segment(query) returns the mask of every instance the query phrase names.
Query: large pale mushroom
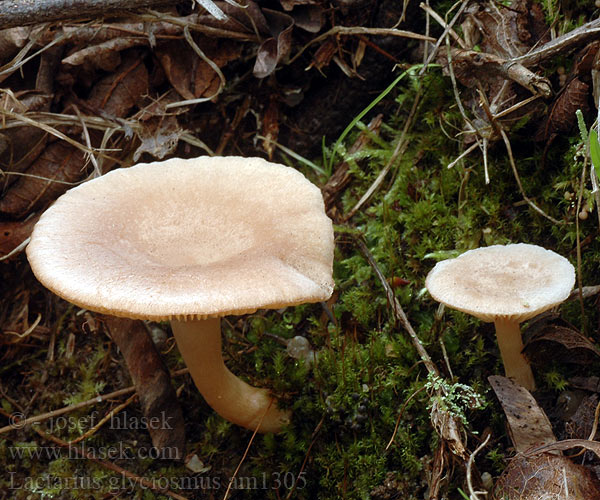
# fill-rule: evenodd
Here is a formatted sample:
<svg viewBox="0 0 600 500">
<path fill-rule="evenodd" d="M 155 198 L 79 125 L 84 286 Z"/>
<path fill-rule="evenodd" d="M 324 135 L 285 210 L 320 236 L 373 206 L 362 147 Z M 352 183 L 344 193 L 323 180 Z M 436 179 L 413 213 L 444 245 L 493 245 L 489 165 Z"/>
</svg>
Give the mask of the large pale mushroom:
<svg viewBox="0 0 600 500">
<path fill-rule="evenodd" d="M 521 323 L 563 302 L 569 295 L 575 283 L 575 270 L 567 259 L 551 251 L 535 245 L 522 244 L 497 245 L 468 251 L 456 258 L 438 262 L 426 278 L 426 286 L 433 298 L 448 306 L 472 315 L 486 322 L 494 322 L 497 339 L 506 374 L 528 390 L 535 390 L 535 383 L 531 367 L 522 353 L 523 347 L 520 328 Z"/>
<path fill-rule="evenodd" d="M 116 170 L 68 191 L 44 213 L 35 227 L 26 253 L 36 277 L 54 293 L 79 306 L 103 313 L 138 319 L 169 320 L 180 351 L 198 388 L 210 406 L 223 417 L 246 428 L 275 433 L 289 420 L 289 412 L 281 410 L 266 390 L 252 387 L 232 374 L 224 364 L 221 352 L 220 316 L 251 313 L 260 308 L 276 308 L 326 300 L 332 293 L 333 230 L 331 221 L 325 214 L 321 192 L 295 169 L 256 158 L 226 157 L 202 157 L 190 160 L 174 159 Z"/>
</svg>

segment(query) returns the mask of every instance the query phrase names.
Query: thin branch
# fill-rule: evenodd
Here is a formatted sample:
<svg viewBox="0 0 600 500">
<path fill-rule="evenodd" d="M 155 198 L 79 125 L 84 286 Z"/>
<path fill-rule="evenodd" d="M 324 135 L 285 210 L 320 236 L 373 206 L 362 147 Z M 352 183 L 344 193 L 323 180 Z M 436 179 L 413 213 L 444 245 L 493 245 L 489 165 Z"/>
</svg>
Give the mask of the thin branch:
<svg viewBox="0 0 600 500">
<path fill-rule="evenodd" d="M 76 410 L 88 406 L 121 396 L 130 394 L 135 392 L 135 386 L 131 386 L 126 388 L 102 395 L 96 397 L 82 402 L 28 418 L 18 418 L 25 415 L 13 414 L 10 418 L 10 425 L 0 428 L 0 434 L 8 432 L 12 430 L 20 429 L 29 424 L 45 421 Z M 173 377 L 183 375 L 188 373 L 188 369 L 186 368 L 174 372 L 170 375 Z"/>
<path fill-rule="evenodd" d="M 111 462 L 97 458 L 92 451 L 87 451 L 86 447 L 75 447 L 55 436 L 47 433 L 39 428 L 33 429 L 43 438 L 69 450 L 69 453 L 77 457 L 84 458 L 100 465 L 122 476 L 131 480 L 131 484 L 138 485 L 142 488 L 149 489 L 170 497 L 176 500 L 188 500 L 188 498 L 166 489 L 160 487 L 154 482 L 131 472 Z"/>
<path fill-rule="evenodd" d="M 375 259 L 366 245 L 361 239 L 357 238 L 354 240 L 360 251 L 371 266 L 385 290 L 388 301 L 392 309 L 393 316 L 396 322 L 400 324 L 408 333 L 414 346 L 430 374 L 439 376 L 439 372 L 409 321 L 407 317 L 386 278 L 381 271 Z"/>
<path fill-rule="evenodd" d="M 2 0 L 0 4 L 0 29 L 38 24 L 42 23 L 86 18 L 103 17 L 130 10 L 146 8 L 156 6 L 173 4 L 172 0 Z"/>
</svg>

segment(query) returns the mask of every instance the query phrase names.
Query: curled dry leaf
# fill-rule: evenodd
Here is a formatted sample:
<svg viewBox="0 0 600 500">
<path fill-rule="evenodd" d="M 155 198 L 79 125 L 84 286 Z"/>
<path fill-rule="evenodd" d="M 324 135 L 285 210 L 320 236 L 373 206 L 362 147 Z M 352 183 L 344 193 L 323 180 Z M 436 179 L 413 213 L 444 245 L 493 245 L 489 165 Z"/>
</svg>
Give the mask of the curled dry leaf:
<svg viewBox="0 0 600 500">
<path fill-rule="evenodd" d="M 594 427 L 596 417 L 595 413 L 598 406 L 599 399 L 597 394 L 584 395 L 578 402 L 575 397 L 576 409 L 567 408 L 572 411 L 572 415 L 567 415 L 564 424 L 564 437 L 568 439 L 588 439 Z"/>
<path fill-rule="evenodd" d="M 40 154 L 46 146 L 47 133 L 37 128 L 28 126 L 6 128 L 0 135 L 0 168 L 6 172 L 13 172 L 20 173 L 25 171 Z M 48 110 L 51 100 L 51 95 L 43 94 L 33 90 L 13 94 L 9 93 L 3 94 L 0 100 L 0 109 L 22 113 L 32 111 Z M 16 177 L 8 175 L 5 182 L 7 186 L 16 181 Z"/>
<path fill-rule="evenodd" d="M 570 131 L 575 124 L 576 120 L 576 111 L 581 109 L 584 113 L 589 109 L 588 102 L 590 91 L 590 86 L 575 76 L 567 84 L 563 90 L 553 103 L 542 125 L 535 136 L 535 140 L 540 141 L 546 141 L 558 134 Z"/>
<path fill-rule="evenodd" d="M 590 500 L 600 498 L 600 484 L 597 478 L 585 467 L 574 463 L 568 458 L 561 455 L 543 453 L 536 456 L 517 455 L 509 464 L 495 485 L 492 500 Z"/>
<path fill-rule="evenodd" d="M 562 363 L 583 364 L 587 364 L 597 362 L 600 355 L 600 349 L 594 344 L 589 339 L 573 328 L 551 324 L 547 324 L 537 331 L 526 344 L 524 352 L 528 359 L 534 362 L 538 361 L 541 363 L 548 359 L 554 359 Z"/>
<path fill-rule="evenodd" d="M 258 78 L 264 78 L 272 74 L 278 64 L 289 55 L 291 48 L 291 37 L 294 21 L 292 17 L 286 14 L 268 9 L 263 9 L 262 11 L 268 24 L 269 30 L 272 36 L 263 42 L 259 47 L 253 73 Z"/>
<path fill-rule="evenodd" d="M 162 159 L 168 154 L 174 151 L 180 139 L 184 132 L 180 127 L 175 116 L 169 115 L 151 118 L 142 123 L 142 127 L 136 131 L 141 144 L 134 153 L 133 159 L 136 163 L 143 153 L 147 153 L 158 159 Z"/>
<path fill-rule="evenodd" d="M 154 345 L 142 321 L 104 315 L 103 320 L 110 332 L 112 338 L 121 351 L 136 389 L 144 416 L 151 422 L 160 422 L 164 425 L 147 426 L 152 439 L 153 445 L 158 449 L 169 453 L 169 458 L 175 458 L 174 451 L 179 459 L 183 459 L 185 447 L 185 434 L 183 414 L 172 385 L 169 373 Z"/>
<path fill-rule="evenodd" d="M 148 41 L 141 38 L 116 38 L 94 45 L 85 47 L 80 49 L 63 59 L 62 63 L 71 66 L 84 66 L 88 69 L 100 69 L 106 71 L 115 71 L 121 62 L 120 52 L 128 48 L 141 45 L 147 45 Z"/>
<path fill-rule="evenodd" d="M 502 406 L 507 417 L 510 437 L 516 450 L 522 452 L 546 444 L 556 442 L 556 438 L 546 415 L 528 391 L 508 378 L 500 376 L 490 376 L 488 379 Z"/>
<path fill-rule="evenodd" d="M 433 427 L 439 435 L 446 443 L 452 452 L 463 459 L 468 459 L 468 454 L 464 445 L 462 436 L 464 432 L 463 426 L 459 419 L 454 416 L 449 412 L 440 408 L 439 404 L 436 400 L 432 406 L 430 417 Z"/>
<path fill-rule="evenodd" d="M 219 76 L 211 66 L 197 54 L 185 41 L 179 40 L 160 45 L 155 52 L 170 83 L 184 99 L 189 100 L 205 97 L 210 97 L 216 94 L 219 88 L 220 82 Z M 206 57 L 212 61 L 217 67 L 221 68 L 231 61 L 239 58 L 241 51 L 241 45 L 227 40 L 215 40 L 204 37 L 195 41 Z"/>
<path fill-rule="evenodd" d="M 23 48 L 29 39 L 31 28 L 25 27 L 14 27 L 16 28 L 11 28 L 0 30 L 0 64 L 7 62 Z"/>
</svg>

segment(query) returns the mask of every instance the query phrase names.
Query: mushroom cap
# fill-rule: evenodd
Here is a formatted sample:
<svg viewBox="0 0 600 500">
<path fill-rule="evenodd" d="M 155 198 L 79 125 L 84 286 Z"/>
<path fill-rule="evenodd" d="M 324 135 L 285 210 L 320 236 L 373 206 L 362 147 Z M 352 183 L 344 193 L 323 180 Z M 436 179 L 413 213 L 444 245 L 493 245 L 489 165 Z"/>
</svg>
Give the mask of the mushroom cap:
<svg viewBox="0 0 600 500">
<path fill-rule="evenodd" d="M 34 273 L 47 288 L 72 303 L 91 310 L 131 318 L 163 320 L 175 318 L 185 320 L 253 312 L 259 308 L 275 308 L 328 299 L 333 289 L 332 271 L 334 243 L 332 221 L 326 216 L 321 191 L 295 169 L 256 158 L 228 157 L 200 157 L 195 159 L 172 159 L 115 170 L 70 190 L 58 199 L 41 217 L 32 234 L 26 253 Z"/>
<path fill-rule="evenodd" d="M 438 262 L 426 277 L 426 286 L 433 298 L 450 307 L 470 314 L 486 322 L 492 322 L 500 319 L 521 322 L 526 320 L 564 301 L 569 295 L 575 283 L 575 269 L 567 259 L 551 251 L 535 245 L 519 243 L 521 244 L 495 245 L 468 251 L 456 258 Z"/>
</svg>

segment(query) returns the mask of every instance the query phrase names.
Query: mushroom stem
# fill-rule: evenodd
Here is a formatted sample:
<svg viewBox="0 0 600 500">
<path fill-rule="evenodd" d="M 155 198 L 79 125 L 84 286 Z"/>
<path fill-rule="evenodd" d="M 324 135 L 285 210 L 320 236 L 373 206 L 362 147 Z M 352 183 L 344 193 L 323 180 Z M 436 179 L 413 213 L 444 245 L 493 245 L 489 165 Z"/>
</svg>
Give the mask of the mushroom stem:
<svg viewBox="0 0 600 500">
<path fill-rule="evenodd" d="M 530 391 L 535 390 L 535 382 L 531 368 L 528 362 L 522 352 L 523 348 L 520 326 L 518 322 L 506 319 L 496 319 L 494 322 L 496 330 L 497 340 L 504 366 L 506 376 L 512 379 L 520 385 Z"/>
<path fill-rule="evenodd" d="M 256 388 L 241 380 L 228 370 L 223 361 L 222 352 L 220 318 L 210 318 L 203 320 L 184 321 L 171 320 L 171 327 L 180 352 L 198 389 L 209 405 L 220 415 L 231 422 L 251 430 L 257 430 L 262 433 L 280 431 L 283 425 L 289 422 L 290 413 L 279 409 L 276 401 L 271 397 L 266 389 Z"/>
</svg>

